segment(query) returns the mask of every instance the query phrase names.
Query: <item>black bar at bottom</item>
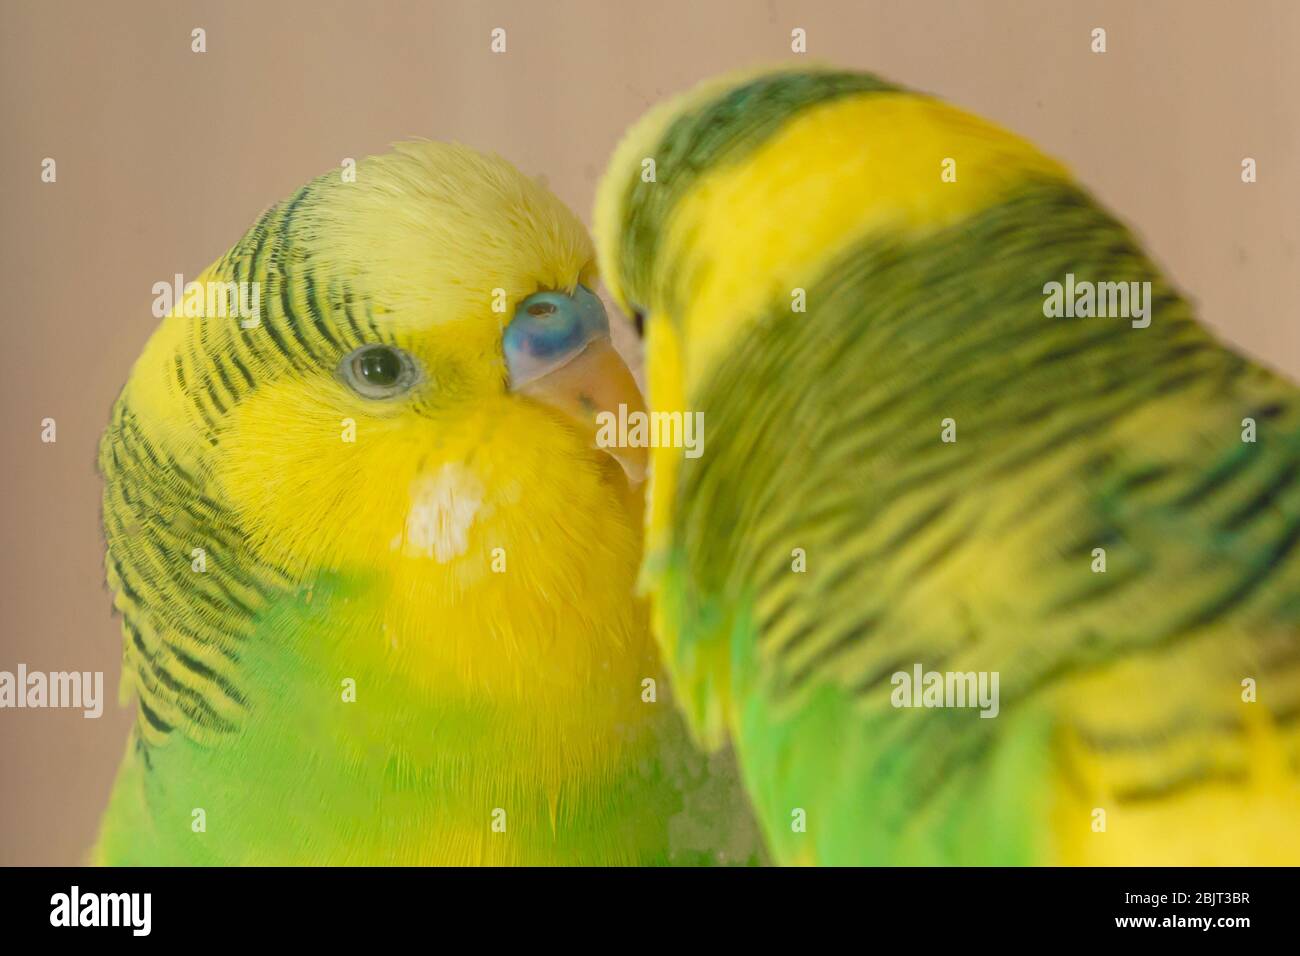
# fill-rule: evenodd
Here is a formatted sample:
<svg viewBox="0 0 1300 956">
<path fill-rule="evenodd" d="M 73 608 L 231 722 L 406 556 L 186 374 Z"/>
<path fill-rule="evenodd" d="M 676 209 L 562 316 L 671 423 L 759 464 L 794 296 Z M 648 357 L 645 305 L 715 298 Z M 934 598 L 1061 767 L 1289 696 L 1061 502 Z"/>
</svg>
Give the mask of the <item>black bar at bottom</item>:
<svg viewBox="0 0 1300 956">
<path fill-rule="evenodd" d="M 896 869 L 542 870 L 352 869 L 120 869 L 41 868 L 0 870 L 0 921 L 6 940 L 36 935 L 54 938 L 76 934 L 80 941 L 154 939 L 203 944 L 290 939 L 297 943 L 426 939 L 438 948 L 494 944 L 516 932 L 540 945 L 590 938 L 654 941 L 660 946 L 712 938 L 733 941 L 780 931 L 813 933 L 827 946 L 842 933 L 869 951 L 883 939 L 1045 942 L 1043 931 L 1053 932 L 1056 943 L 1097 936 L 1158 940 L 1198 936 L 1229 944 L 1258 933 L 1286 933 L 1292 924 L 1297 872 L 1286 869 Z"/>
</svg>

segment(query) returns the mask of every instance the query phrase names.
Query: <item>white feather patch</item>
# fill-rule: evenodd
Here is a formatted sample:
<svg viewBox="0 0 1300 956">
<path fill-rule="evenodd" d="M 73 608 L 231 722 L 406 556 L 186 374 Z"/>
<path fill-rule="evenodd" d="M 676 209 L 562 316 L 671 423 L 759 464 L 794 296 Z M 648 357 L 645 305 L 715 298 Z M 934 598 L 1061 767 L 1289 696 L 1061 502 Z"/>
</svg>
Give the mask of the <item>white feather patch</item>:
<svg viewBox="0 0 1300 956">
<path fill-rule="evenodd" d="M 482 505 L 484 488 L 477 474 L 459 463 L 444 464 L 435 474 L 421 476 L 413 482 L 410 491 L 411 505 L 407 518 L 402 543 L 403 553 L 409 556 L 433 558 L 442 564 L 467 551 L 469 531 Z"/>
</svg>

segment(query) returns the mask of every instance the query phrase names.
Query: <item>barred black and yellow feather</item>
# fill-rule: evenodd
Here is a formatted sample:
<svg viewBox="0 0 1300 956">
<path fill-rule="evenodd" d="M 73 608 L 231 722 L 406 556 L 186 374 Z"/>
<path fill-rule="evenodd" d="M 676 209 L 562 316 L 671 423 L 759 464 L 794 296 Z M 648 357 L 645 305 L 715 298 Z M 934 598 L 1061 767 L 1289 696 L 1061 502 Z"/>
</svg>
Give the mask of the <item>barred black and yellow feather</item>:
<svg viewBox="0 0 1300 956">
<path fill-rule="evenodd" d="M 310 185 L 264 213 L 248 234 L 199 279 L 204 309 L 214 286 L 228 305 L 225 315 L 195 315 L 166 346 L 171 359 L 152 383 L 183 416 L 183 424 L 152 422 L 151 432 L 133 408 L 130 388 L 122 393 L 101 443 L 99 468 L 105 479 L 104 510 L 109 581 L 124 619 L 124 692 L 139 696 L 138 729 L 143 743 L 156 743 L 176 729 L 195 741 L 209 743 L 236 729 L 246 702 L 239 689 L 239 649 L 273 596 L 295 585 L 290 575 L 251 550 L 237 514 L 212 497 L 214 457 L 194 452 L 195 441 L 217 448 L 227 416 L 253 391 L 299 369 L 333 368 L 344 354 L 366 341 L 384 341 L 372 321 L 366 337 L 355 323 L 356 302 L 346 284 L 336 277 L 318 275 L 295 235 L 295 218 L 314 188 Z M 238 284 L 259 288 L 256 316 L 242 316 L 236 309 Z M 332 332 L 322 317 L 345 315 L 349 321 Z M 331 298 L 323 304 L 314 300 L 316 288 L 331 288 Z M 203 573 L 194 573 L 195 560 L 203 561 Z"/>
<path fill-rule="evenodd" d="M 702 411 L 708 439 L 698 460 L 669 449 L 656 454 L 647 577 L 656 598 L 656 627 L 697 728 L 710 740 L 730 734 L 778 860 L 840 863 L 1297 862 L 1300 788 L 1300 390 L 1221 345 L 1199 322 L 1130 235 L 1056 164 L 1016 137 L 934 101 L 866 78 L 856 93 L 799 98 L 809 81 L 798 71 L 720 82 L 661 109 L 629 133 L 602 188 L 597 223 L 603 263 L 619 298 L 646 311 L 650 397 L 656 409 Z M 898 708 L 893 675 L 924 671 L 1001 674 L 1001 710 L 995 720 L 967 711 Z M 1044 293 L 1068 275 L 1103 283 L 1149 283 L 1150 326 L 1121 317 L 1049 317 Z M 728 147 L 679 171 L 683 130 Z M 731 105 L 761 90 L 767 116 L 736 119 Z M 638 181 L 640 157 L 655 157 L 661 193 Z M 1109 813 L 1109 831 L 1095 831 L 1096 809 Z M 807 833 L 790 826 L 794 810 L 806 813 Z M 1257 441 L 1242 441 L 1245 419 L 1259 429 Z"/>
<path fill-rule="evenodd" d="M 631 593 L 640 547 L 637 504 L 618 465 L 557 411 L 510 389 L 501 339 L 517 304 L 543 289 L 560 294 L 594 283 L 593 249 L 580 221 L 544 188 L 500 159 L 464 148 L 426 141 L 359 162 L 352 177 L 324 175 L 269 210 L 161 321 L 118 399 L 101 446 L 108 579 L 123 619 L 124 690 L 138 697 L 138 717 L 102 828 L 94 859 L 116 864 L 399 864 L 703 862 L 712 847 L 670 841 L 670 824 L 683 810 L 687 791 L 708 781 L 666 696 L 643 701 L 642 680 L 661 677 L 642 608 Z M 412 372 L 400 391 L 376 395 L 357 386 L 348 357 L 358 348 L 377 349 Z M 740 817 L 714 820 L 725 834 Z"/>
</svg>

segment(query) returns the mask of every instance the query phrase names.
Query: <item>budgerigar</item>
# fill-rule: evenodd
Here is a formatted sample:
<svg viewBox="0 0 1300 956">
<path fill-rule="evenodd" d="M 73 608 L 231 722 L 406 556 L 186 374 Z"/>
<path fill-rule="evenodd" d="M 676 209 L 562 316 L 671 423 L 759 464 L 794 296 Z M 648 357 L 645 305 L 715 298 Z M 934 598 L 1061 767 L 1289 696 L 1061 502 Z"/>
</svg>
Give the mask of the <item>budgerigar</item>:
<svg viewBox="0 0 1300 956">
<path fill-rule="evenodd" d="M 654 412 L 703 412 L 706 440 L 698 458 L 666 446 L 653 451 L 645 579 L 654 597 L 654 625 L 691 723 L 710 744 L 729 736 L 776 861 L 843 864 L 1300 863 L 1300 390 L 1216 340 L 1133 239 L 1056 160 L 989 122 L 867 74 L 820 68 L 769 71 L 715 80 L 652 111 L 624 139 L 600 188 L 595 225 L 603 275 L 621 304 L 645 317 L 649 400 Z"/>
<path fill-rule="evenodd" d="M 592 246 L 580 222 L 546 189 L 497 158 L 455 146 L 416 142 L 313 181 L 265 213 L 241 241 L 198 279 L 155 332 L 117 401 L 101 447 L 108 577 L 123 619 L 125 690 L 138 696 L 138 715 L 93 857 L 103 863 L 199 864 L 652 863 L 682 861 L 669 832 L 683 821 L 683 774 L 700 783 L 677 719 L 658 691 L 656 654 L 631 589 L 640 552 L 640 500 L 615 455 L 634 472 L 637 449 L 595 449 L 592 413 L 640 400 L 635 384 L 611 346 L 605 313 L 594 293 Z M 687 847 L 713 856 L 699 821 L 686 820 Z"/>
</svg>

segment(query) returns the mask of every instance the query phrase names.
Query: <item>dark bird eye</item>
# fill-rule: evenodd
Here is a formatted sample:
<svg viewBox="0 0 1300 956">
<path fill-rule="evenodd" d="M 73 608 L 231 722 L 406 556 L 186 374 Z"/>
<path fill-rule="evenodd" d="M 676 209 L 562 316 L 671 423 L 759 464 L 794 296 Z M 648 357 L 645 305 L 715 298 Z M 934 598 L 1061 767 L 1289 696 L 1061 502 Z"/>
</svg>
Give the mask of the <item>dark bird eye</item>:
<svg viewBox="0 0 1300 956">
<path fill-rule="evenodd" d="M 402 369 L 401 359 L 393 350 L 384 348 L 373 348 L 361 354 L 354 360 L 358 373 L 368 384 L 379 387 L 388 387 L 394 385 L 399 379 Z"/>
<path fill-rule="evenodd" d="M 645 318 L 644 311 L 636 307 L 633 311 L 633 323 L 638 336 L 644 338 L 644 328 Z"/>
<path fill-rule="evenodd" d="M 386 398 L 402 393 L 411 387 L 418 378 L 418 372 L 413 359 L 405 351 L 386 345 L 367 345 L 356 350 L 343 359 L 340 369 L 343 379 L 358 393 L 369 398 Z"/>
</svg>

